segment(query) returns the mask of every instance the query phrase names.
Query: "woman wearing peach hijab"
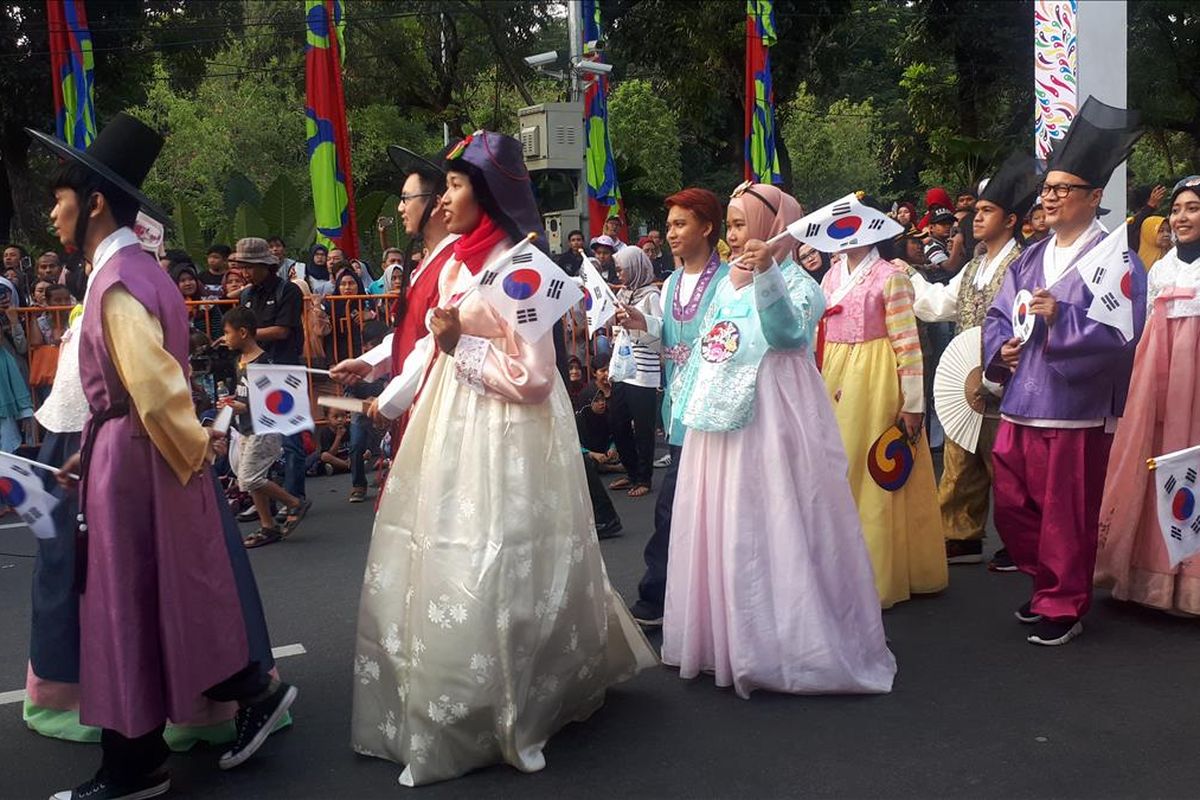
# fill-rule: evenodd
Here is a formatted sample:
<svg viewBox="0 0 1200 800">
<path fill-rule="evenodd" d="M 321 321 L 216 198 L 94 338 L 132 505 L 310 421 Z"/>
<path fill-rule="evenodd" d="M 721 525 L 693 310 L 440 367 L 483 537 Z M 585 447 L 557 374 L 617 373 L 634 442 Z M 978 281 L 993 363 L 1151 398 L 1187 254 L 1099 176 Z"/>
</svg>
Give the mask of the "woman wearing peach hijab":
<svg viewBox="0 0 1200 800">
<path fill-rule="evenodd" d="M 719 284 L 700 330 L 705 331 L 681 373 L 679 395 L 672 409 L 687 429 L 675 497 L 664 619 L 663 663 L 678 666 L 684 679 L 710 670 L 719 686 L 733 686 L 741 698 L 756 689 L 795 693 L 882 693 L 890 691 L 896 664 L 886 645 L 871 565 L 847 477 L 847 462 L 833 409 L 811 353 L 815 327 L 825 308 L 822 290 L 793 259 L 794 238 L 769 246 L 764 243 L 802 215 L 797 201 L 773 186 L 744 184 L 734 193 L 727 212 L 727 241 L 740 261 Z"/>
</svg>

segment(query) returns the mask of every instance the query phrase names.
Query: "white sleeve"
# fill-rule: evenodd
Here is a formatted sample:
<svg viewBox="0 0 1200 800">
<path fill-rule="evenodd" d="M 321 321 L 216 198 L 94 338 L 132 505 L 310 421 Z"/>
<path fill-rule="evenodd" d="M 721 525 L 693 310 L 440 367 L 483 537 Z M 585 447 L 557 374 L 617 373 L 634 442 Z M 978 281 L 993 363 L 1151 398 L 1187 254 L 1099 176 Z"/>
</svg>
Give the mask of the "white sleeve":
<svg viewBox="0 0 1200 800">
<path fill-rule="evenodd" d="M 957 317 L 957 300 L 964 270 L 960 270 L 947 284 L 929 283 L 921 274 L 914 272 L 910 277 L 914 291 L 913 312 L 918 319 L 924 322 L 954 321 Z"/>
<path fill-rule="evenodd" d="M 390 372 L 392 349 L 394 334 L 387 334 L 380 344 L 363 353 L 358 359 L 371 366 L 372 370 L 367 380 L 375 380 Z"/>
<path fill-rule="evenodd" d="M 378 397 L 377 403 L 380 412 L 389 419 L 396 419 L 403 415 L 411 406 L 420 387 L 430 358 L 434 348 L 434 336 L 425 336 L 417 342 L 405 361 L 399 375 L 394 376 Z"/>
</svg>

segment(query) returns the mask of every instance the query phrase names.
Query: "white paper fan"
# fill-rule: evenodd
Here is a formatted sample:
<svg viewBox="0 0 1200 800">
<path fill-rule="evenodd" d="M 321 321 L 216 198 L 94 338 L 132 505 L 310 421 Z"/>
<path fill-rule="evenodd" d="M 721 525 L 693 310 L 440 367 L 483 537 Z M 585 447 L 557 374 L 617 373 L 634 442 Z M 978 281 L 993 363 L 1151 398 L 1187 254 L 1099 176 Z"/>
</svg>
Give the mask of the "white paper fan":
<svg viewBox="0 0 1200 800">
<path fill-rule="evenodd" d="M 982 382 L 982 328 L 977 326 L 964 331 L 952 340 L 943 353 L 935 375 L 933 390 L 935 409 L 946 436 L 969 452 L 975 453 L 983 420 L 984 403 L 975 395 Z"/>
</svg>

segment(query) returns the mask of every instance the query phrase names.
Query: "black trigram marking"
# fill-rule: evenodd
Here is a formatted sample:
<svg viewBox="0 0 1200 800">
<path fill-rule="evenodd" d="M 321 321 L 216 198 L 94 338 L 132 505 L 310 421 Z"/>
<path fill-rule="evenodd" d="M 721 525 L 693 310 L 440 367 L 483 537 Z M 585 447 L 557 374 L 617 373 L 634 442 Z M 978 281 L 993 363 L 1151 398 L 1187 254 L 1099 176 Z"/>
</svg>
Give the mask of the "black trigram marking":
<svg viewBox="0 0 1200 800">
<path fill-rule="evenodd" d="M 26 477 L 31 477 L 32 473 L 23 466 L 18 464 L 12 464 L 11 467 L 12 471 L 17 473 Z"/>
<path fill-rule="evenodd" d="M 306 420 L 305 416 L 301 415 L 296 415 L 288 419 L 288 423 L 294 426 L 299 425 L 305 422 Z"/>
<path fill-rule="evenodd" d="M 1177 484 L 1176 478 L 1172 474 L 1164 484 L 1164 489 L 1166 494 L 1172 494 L 1176 488 Z"/>
<path fill-rule="evenodd" d="M 1176 526 L 1172 526 L 1170 530 L 1171 538 L 1177 541 L 1182 541 L 1182 531 L 1180 527 Z"/>
<path fill-rule="evenodd" d="M 497 272 L 490 270 L 484 273 L 480 281 L 480 285 L 484 286 L 488 286 L 493 284 L 498 276 Z"/>
<path fill-rule="evenodd" d="M 302 384 L 302 380 L 294 374 L 290 374 L 285 378 L 284 383 L 293 389 L 299 388 Z"/>
<path fill-rule="evenodd" d="M 810 223 L 806 229 L 806 236 L 810 237 L 815 236 L 820 232 L 821 228 L 820 224 L 814 223 Z"/>
<path fill-rule="evenodd" d="M 267 428 L 272 428 L 276 426 L 276 421 L 268 415 L 260 415 L 256 422 L 261 426 Z"/>
<path fill-rule="evenodd" d="M 35 507 L 31 507 L 21 515 L 23 520 L 28 524 L 31 524 L 41 519 L 44 515 L 41 510 Z"/>
<path fill-rule="evenodd" d="M 1189 526 L 1193 533 L 1193 534 L 1200 535 L 1200 516 L 1197 516 L 1192 522 Z"/>
<path fill-rule="evenodd" d="M 564 284 L 562 280 L 556 279 L 550 282 L 546 293 L 549 298 L 558 299 L 561 295 Z"/>
<path fill-rule="evenodd" d="M 1095 271 L 1093 275 L 1093 283 L 1097 284 L 1101 282 L 1106 274 L 1107 270 L 1104 266 L 1098 266 Z"/>
<path fill-rule="evenodd" d="M 876 218 L 870 222 L 868 226 L 868 230 L 877 230 L 881 229 L 884 225 L 884 220 L 881 218 Z"/>
<path fill-rule="evenodd" d="M 1129 250 L 1122 251 L 1122 258 L 1123 262 L 1127 268 L 1131 265 Z"/>
<path fill-rule="evenodd" d="M 1197 470 L 1193 467 L 1189 467 L 1185 474 L 1185 481 L 1190 485 L 1195 485 L 1197 477 Z"/>
<path fill-rule="evenodd" d="M 1104 295 L 1101 299 L 1102 304 L 1110 311 L 1114 310 L 1121 304 L 1111 292 Z"/>
<path fill-rule="evenodd" d="M 518 324 L 526 324 L 536 322 L 538 318 L 536 309 L 530 308 L 525 308 L 517 310 L 516 319 Z"/>
<path fill-rule="evenodd" d="M 849 213 L 852 207 L 847 203 L 841 203 L 832 207 L 832 214 L 836 216 L 844 215 Z"/>
<path fill-rule="evenodd" d="M 514 264 L 527 264 L 533 262 L 534 254 L 531 252 L 523 252 L 513 257 L 512 262 Z"/>
<path fill-rule="evenodd" d="M 844 247 L 849 247 L 854 246 L 858 244 L 857 237 L 844 242 Z"/>
<path fill-rule="evenodd" d="M 255 380 L 255 386 L 260 390 L 264 390 L 271 385 L 271 379 L 264 375 Z"/>
</svg>

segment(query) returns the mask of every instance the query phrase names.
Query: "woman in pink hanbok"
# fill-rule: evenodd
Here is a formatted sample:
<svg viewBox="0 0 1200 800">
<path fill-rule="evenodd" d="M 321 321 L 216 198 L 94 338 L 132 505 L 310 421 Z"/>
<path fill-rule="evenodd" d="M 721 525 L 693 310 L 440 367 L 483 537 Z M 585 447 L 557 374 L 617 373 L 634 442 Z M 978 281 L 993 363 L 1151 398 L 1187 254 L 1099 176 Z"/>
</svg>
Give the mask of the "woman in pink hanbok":
<svg viewBox="0 0 1200 800">
<path fill-rule="evenodd" d="M 740 186 L 728 206 L 727 241 L 742 260 L 719 284 L 701 330 L 705 331 L 683 371 L 675 413 L 687 428 L 673 513 L 664 622 L 663 662 L 679 667 L 684 679 L 712 671 L 718 686 L 733 686 L 741 698 L 758 689 L 795 693 L 882 693 L 890 691 L 897 665 L 886 644 L 872 569 L 847 477 L 847 461 L 835 417 L 811 349 L 815 326 L 825 308 L 821 289 L 793 259 L 794 239 L 769 247 L 764 242 L 801 216 L 798 201 L 771 185 Z"/>
</svg>

